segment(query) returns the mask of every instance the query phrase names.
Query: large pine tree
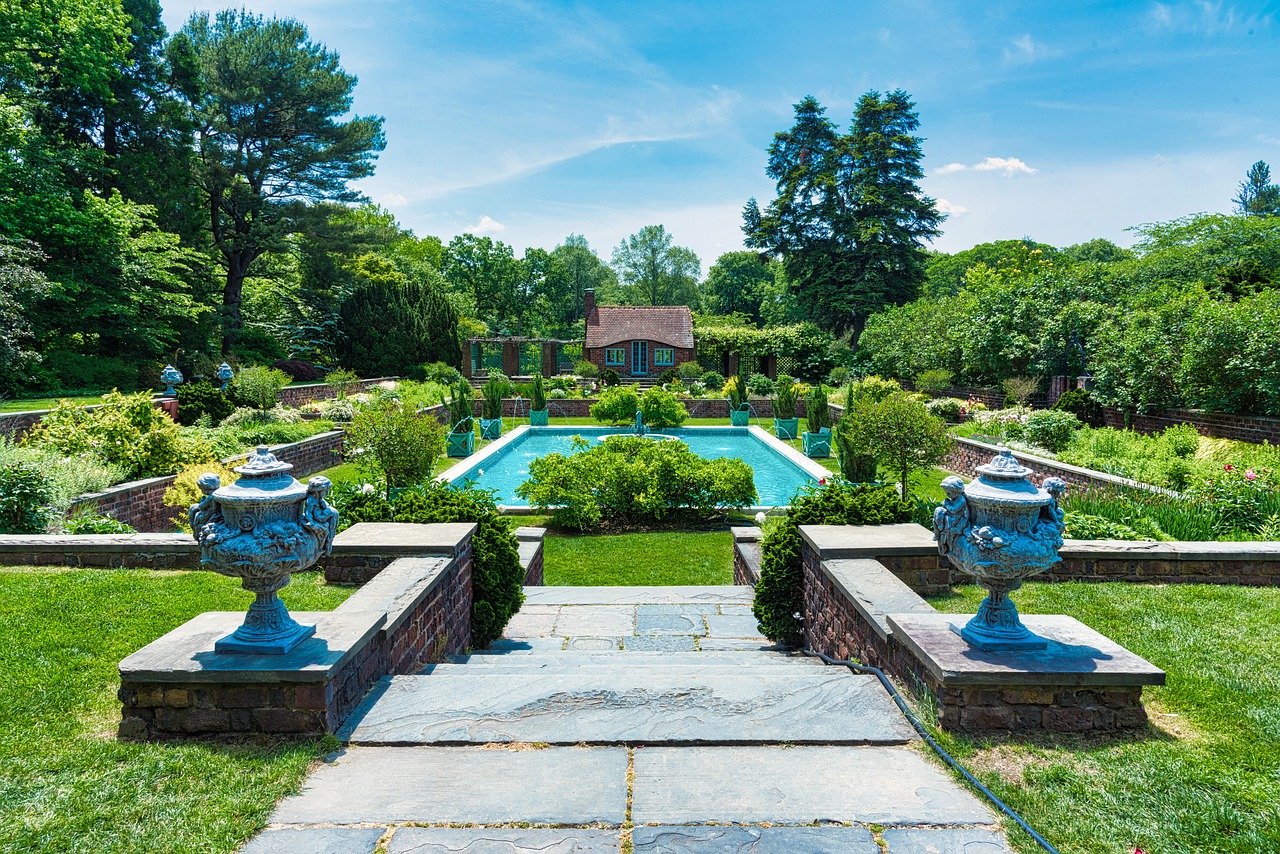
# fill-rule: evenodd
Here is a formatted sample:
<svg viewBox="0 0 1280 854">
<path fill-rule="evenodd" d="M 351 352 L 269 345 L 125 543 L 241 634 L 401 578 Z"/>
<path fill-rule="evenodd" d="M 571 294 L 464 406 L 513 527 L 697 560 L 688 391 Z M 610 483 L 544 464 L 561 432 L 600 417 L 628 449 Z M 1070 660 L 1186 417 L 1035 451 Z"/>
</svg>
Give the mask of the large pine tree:
<svg viewBox="0 0 1280 854">
<path fill-rule="evenodd" d="M 1280 186 L 1271 183 L 1270 168 L 1266 162 L 1258 161 L 1249 169 L 1245 181 L 1240 184 L 1238 193 L 1234 200 L 1238 213 L 1251 216 L 1280 216 Z"/>
<path fill-rule="evenodd" d="M 781 257 L 801 308 L 814 320 L 831 332 L 859 334 L 868 316 L 884 306 L 912 300 L 924 276 L 923 242 L 937 236 L 944 217 L 917 185 L 922 173 L 918 116 L 908 95 L 899 89 L 882 97 L 877 91 L 868 92 L 858 102 L 850 132 L 839 136 L 817 100 L 809 96 L 795 106 L 796 122 L 791 130 L 777 134 L 769 150 L 767 173 L 777 184 L 777 197 L 763 212 L 752 198 L 743 213 L 747 245 Z"/>
</svg>

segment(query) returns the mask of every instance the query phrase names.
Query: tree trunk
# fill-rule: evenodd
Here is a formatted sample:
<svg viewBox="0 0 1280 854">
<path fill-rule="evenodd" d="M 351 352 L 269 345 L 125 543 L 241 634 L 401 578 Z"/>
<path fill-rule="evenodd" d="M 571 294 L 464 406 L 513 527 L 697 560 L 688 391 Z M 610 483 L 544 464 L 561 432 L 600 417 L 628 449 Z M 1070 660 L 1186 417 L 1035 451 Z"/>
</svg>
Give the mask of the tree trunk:
<svg viewBox="0 0 1280 854">
<path fill-rule="evenodd" d="M 235 346 L 238 341 L 243 324 L 241 308 L 243 293 L 243 284 L 253 257 L 247 252 L 232 252 L 227 258 L 227 273 L 223 299 L 223 327 L 222 354 L 224 358 L 233 355 Z"/>
</svg>

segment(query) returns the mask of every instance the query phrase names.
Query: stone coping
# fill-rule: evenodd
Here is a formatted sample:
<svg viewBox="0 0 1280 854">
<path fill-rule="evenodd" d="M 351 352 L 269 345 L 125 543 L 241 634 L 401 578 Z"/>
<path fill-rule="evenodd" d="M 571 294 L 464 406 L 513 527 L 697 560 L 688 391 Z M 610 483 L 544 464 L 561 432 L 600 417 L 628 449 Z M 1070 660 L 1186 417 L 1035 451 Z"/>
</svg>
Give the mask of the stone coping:
<svg viewBox="0 0 1280 854">
<path fill-rule="evenodd" d="M 974 685 L 1042 686 L 1046 685 L 1088 687 L 1165 685 L 1165 672 L 1077 620 L 1066 615 L 1023 615 L 1022 620 L 1031 631 L 1049 641 L 1047 650 L 989 653 L 973 648 L 952 629 L 962 628 L 970 615 L 899 613 L 888 615 L 887 620 L 897 642 L 903 645 L 943 687 Z"/>
<path fill-rule="evenodd" d="M 394 634 L 424 595 L 433 590 L 452 562 L 447 557 L 402 557 L 367 582 L 336 609 L 385 615 L 384 631 L 389 635 Z"/>
<path fill-rule="evenodd" d="M 475 523 L 401 523 L 363 522 L 352 526 L 337 535 L 334 540 L 333 551 L 335 555 L 359 553 L 421 555 L 452 555 L 460 543 L 473 533 L 477 527 Z"/>
<path fill-rule="evenodd" d="M 887 618 L 890 613 L 908 613 L 935 614 L 936 610 L 879 562 L 871 559 L 835 559 L 820 562 L 823 572 L 872 628 L 883 642 L 893 633 Z"/>
<path fill-rule="evenodd" d="M 6 554 L 29 553 L 36 551 L 53 553 L 60 552 L 120 554 L 129 553 L 197 555 L 199 550 L 198 545 L 190 535 L 183 533 L 136 533 L 127 534 L 70 535 L 66 534 L 0 534 L 0 555 Z"/>
<path fill-rule="evenodd" d="M 802 525 L 799 529 L 801 536 L 818 555 L 821 560 L 836 558 L 875 558 L 885 556 L 916 556 L 937 553 L 937 546 L 930 531 L 922 526 L 914 523 L 860 526 L 834 525 Z"/>
<path fill-rule="evenodd" d="M 730 531 L 735 542 L 758 542 L 762 540 L 763 534 L 760 528 L 743 526 L 744 527 L 731 527 Z"/>
</svg>

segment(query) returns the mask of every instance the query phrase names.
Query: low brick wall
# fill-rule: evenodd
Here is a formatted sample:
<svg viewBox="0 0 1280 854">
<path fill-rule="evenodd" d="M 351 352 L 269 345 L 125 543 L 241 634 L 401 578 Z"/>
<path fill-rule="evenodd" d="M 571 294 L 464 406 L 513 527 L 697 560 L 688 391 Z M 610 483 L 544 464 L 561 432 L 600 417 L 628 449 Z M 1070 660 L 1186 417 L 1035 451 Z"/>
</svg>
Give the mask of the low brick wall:
<svg viewBox="0 0 1280 854">
<path fill-rule="evenodd" d="M 556 418 L 591 418 L 590 406 L 598 402 L 598 398 L 548 398 L 548 406 L 552 427 Z M 680 398 L 691 418 L 729 418 L 729 408 L 727 400 L 722 398 Z M 506 398 L 503 402 L 503 418 L 527 418 L 530 406 L 527 398 L 520 399 Z M 754 399 L 750 401 L 752 418 L 770 419 L 774 418 L 772 401 L 768 399 Z M 477 398 L 472 405 L 474 417 L 481 418 L 483 403 Z M 807 412 L 804 399 L 797 401 L 797 417 L 804 418 Z M 438 417 L 435 406 L 425 410 Z"/>
<path fill-rule="evenodd" d="M 314 401 L 332 399 L 337 396 L 336 389 L 324 383 L 310 383 L 306 384 L 287 386 L 278 393 L 277 398 L 282 405 L 295 407 Z M 378 383 L 397 380 L 399 377 L 380 377 L 361 380 L 355 384 L 354 393 L 364 392 Z"/>
<path fill-rule="evenodd" d="M 1135 413 L 1130 416 L 1130 427 L 1138 432 L 1149 433 L 1158 433 L 1170 426 L 1184 423 L 1191 424 L 1203 435 L 1260 444 L 1265 442 L 1273 444 L 1280 442 L 1280 418 L 1272 417 L 1208 412 L 1201 410 L 1170 408 L 1144 413 Z M 1107 407 L 1103 413 L 1106 426 L 1121 428 L 1126 426 L 1124 413 L 1117 409 Z"/>
<path fill-rule="evenodd" d="M 521 564 L 525 569 L 524 586 L 544 586 L 545 581 L 544 566 L 544 549 L 545 529 L 536 527 L 519 527 L 513 532 L 517 540 Z"/>
<path fill-rule="evenodd" d="M 731 529 L 734 542 L 733 564 L 735 585 L 755 587 L 760 575 L 762 556 L 760 541 L 762 536 L 759 528 L 749 527 L 736 527 Z"/>
<path fill-rule="evenodd" d="M 164 492 L 174 483 L 176 476 L 172 475 L 123 483 L 100 492 L 81 496 L 72 503 L 71 510 L 91 506 L 98 512 L 130 525 L 140 532 L 152 533 L 169 531 L 174 528 L 173 519 L 179 512 L 178 508 L 166 506 L 163 501 Z M 291 475 L 301 478 L 342 462 L 343 431 L 332 431 L 311 437 L 295 443 L 273 446 L 271 450 L 280 460 L 295 465 Z M 223 462 L 233 462 L 244 457 L 235 457 Z"/>
<path fill-rule="evenodd" d="M 1094 489 L 1117 490 L 1139 490 L 1164 493 L 1170 492 L 1155 486 L 1032 455 L 1021 451 L 1012 451 L 1013 456 L 1023 465 L 1033 471 L 1035 481 L 1048 477 L 1058 477 L 1072 486 Z M 978 466 L 987 464 L 1000 451 L 997 446 L 964 438 L 955 438 L 952 450 L 942 465 L 945 469 L 967 477 L 973 477 Z"/>
<path fill-rule="evenodd" d="M 295 614 L 299 622 L 316 622 L 318 633 L 286 656 L 237 656 L 211 652 L 211 638 L 237 623 L 241 614 L 203 614 L 124 660 L 120 665 L 122 717 L 118 732 L 122 739 L 154 739 L 239 736 L 262 733 L 316 736 L 337 731 L 377 681 L 388 675 L 414 673 L 450 654 L 465 652 L 471 641 L 472 559 L 471 536 L 475 526 L 465 526 L 466 534 L 455 543 L 453 557 L 404 557 L 392 563 L 379 577 L 330 613 Z"/>
<path fill-rule="evenodd" d="M 26 433 L 41 420 L 48 410 L 26 412 L 6 413 L 0 414 L 0 436 L 9 437 L 15 439 Z"/>
</svg>

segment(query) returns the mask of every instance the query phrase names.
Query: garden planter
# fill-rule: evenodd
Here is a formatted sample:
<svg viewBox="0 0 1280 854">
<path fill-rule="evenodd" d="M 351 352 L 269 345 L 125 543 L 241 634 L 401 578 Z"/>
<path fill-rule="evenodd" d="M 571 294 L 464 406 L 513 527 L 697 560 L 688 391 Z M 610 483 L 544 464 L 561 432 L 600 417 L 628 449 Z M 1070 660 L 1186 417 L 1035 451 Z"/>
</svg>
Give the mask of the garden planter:
<svg viewBox="0 0 1280 854">
<path fill-rule="evenodd" d="M 799 430 L 799 418 L 774 418 L 774 428 L 776 437 L 785 440 L 789 440 L 797 438 Z"/>
<path fill-rule="evenodd" d="M 549 409 L 543 409 L 541 410 L 531 410 L 529 414 L 529 422 L 531 426 L 547 426 L 549 422 Z"/>
<path fill-rule="evenodd" d="M 447 456 L 452 457 L 465 457 L 473 454 L 475 437 L 474 432 L 458 433 L 454 432 L 447 435 Z"/>
<path fill-rule="evenodd" d="M 825 428 L 815 433 L 806 431 L 802 435 L 803 453 L 810 458 L 827 458 L 831 456 L 831 444 L 832 438 L 830 428 Z"/>
<path fill-rule="evenodd" d="M 492 419 L 480 418 L 481 439 L 490 440 L 495 440 L 501 437 L 502 433 L 503 422 L 501 418 Z"/>
<path fill-rule="evenodd" d="M 731 410 L 730 415 L 731 425 L 737 427 L 745 427 L 749 425 L 750 417 L 750 411 L 744 408 L 739 410 Z"/>
</svg>

